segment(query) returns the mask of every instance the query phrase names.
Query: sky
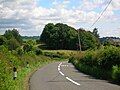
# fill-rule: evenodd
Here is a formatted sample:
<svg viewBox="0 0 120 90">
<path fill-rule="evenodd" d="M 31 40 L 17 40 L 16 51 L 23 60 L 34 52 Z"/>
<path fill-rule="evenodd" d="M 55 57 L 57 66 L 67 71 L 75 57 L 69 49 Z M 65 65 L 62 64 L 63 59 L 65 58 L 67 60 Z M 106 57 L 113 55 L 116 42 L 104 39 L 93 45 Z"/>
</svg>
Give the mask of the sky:
<svg viewBox="0 0 120 90">
<path fill-rule="evenodd" d="M 26 36 L 39 36 L 42 32 L 45 25 L 49 23 L 55 23 L 53 24 L 59 23 L 63 23 L 73 27 L 76 29 L 83 28 L 87 30 L 93 31 L 94 27 L 98 28 L 98 32 L 101 38 L 102 37 L 107 37 L 105 36 L 111 37 L 109 36 L 116 37 L 120 37 L 120 0 L 112 0 L 111 4 L 109 6 L 106 11 L 97 23 L 92 27 L 90 27 L 93 23 L 99 16 L 100 14 L 104 9 L 110 0 L 0 0 L 0 34 L 3 34 L 6 30 L 14 28 L 18 29 L 21 35 Z"/>
</svg>

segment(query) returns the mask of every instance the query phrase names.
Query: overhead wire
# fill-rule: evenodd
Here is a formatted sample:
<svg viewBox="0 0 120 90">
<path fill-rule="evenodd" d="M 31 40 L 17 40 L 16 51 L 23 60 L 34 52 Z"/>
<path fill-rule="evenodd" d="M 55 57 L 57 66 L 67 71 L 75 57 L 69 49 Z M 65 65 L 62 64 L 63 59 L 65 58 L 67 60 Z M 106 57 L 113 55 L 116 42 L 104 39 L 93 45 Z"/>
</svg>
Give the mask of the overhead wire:
<svg viewBox="0 0 120 90">
<path fill-rule="evenodd" d="M 90 27 L 90 28 L 94 26 L 99 20 L 102 16 L 109 6 L 111 4 L 112 0 L 110 0 L 105 8 L 101 13 L 99 16 L 93 23 Z"/>
</svg>

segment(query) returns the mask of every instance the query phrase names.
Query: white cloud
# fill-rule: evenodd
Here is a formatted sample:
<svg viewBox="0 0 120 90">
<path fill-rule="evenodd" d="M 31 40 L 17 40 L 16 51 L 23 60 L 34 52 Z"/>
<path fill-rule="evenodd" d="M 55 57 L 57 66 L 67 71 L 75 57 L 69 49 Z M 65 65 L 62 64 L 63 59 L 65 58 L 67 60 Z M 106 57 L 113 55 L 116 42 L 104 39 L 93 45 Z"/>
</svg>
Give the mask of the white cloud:
<svg viewBox="0 0 120 90">
<path fill-rule="evenodd" d="M 0 27 L 3 27 L 4 25 L 8 28 L 20 28 L 20 30 L 22 34 L 26 33 L 27 35 L 27 31 L 33 30 L 31 31 L 38 35 L 38 31 L 39 32 L 41 32 L 45 24 L 49 23 L 50 22 L 55 23 L 62 22 L 75 27 L 80 23 L 92 24 L 96 19 L 99 15 L 99 13 L 95 11 L 93 11 L 94 9 L 99 7 L 104 8 L 106 4 L 106 1 L 104 0 L 83 0 L 83 2 L 81 6 L 76 7 L 72 9 L 71 9 L 67 7 L 70 2 L 70 0 L 63 0 L 63 2 L 57 1 L 59 0 L 54 0 L 53 5 L 53 7 L 49 8 L 47 8 L 40 6 L 37 5 L 37 0 L 0 0 L 0 19 L 2 19 L 2 22 L 0 23 Z M 104 21 L 108 20 L 111 21 L 115 19 L 113 18 L 117 19 L 116 18 L 114 15 L 114 10 L 120 10 L 120 0 L 113 0 L 113 2 L 108 9 L 104 15 L 101 19 L 101 22 Z M 12 23 L 11 25 L 11 21 L 13 21 Z M 19 22 L 20 20 L 20 23 L 16 23 Z M 4 22 L 3 24 L 1 23 Z M 116 1 L 118 2 L 115 2 Z M 112 20 L 111 19 L 112 17 Z"/>
<path fill-rule="evenodd" d="M 120 0 L 112 0 L 112 4 L 111 4 L 114 10 L 120 10 Z"/>
</svg>

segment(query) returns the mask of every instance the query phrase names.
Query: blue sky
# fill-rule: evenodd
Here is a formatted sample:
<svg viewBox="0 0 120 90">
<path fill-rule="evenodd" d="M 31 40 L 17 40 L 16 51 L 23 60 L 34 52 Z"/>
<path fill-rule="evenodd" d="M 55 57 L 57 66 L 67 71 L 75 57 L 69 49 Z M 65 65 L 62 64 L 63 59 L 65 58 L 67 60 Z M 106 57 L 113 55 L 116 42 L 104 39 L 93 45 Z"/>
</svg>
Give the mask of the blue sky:
<svg viewBox="0 0 120 90">
<path fill-rule="evenodd" d="M 42 33 L 44 26 L 48 23 L 64 23 L 69 25 L 77 29 L 80 28 L 84 28 L 91 31 L 93 30 L 93 28 L 97 27 L 100 35 L 102 37 L 109 36 L 113 36 L 120 37 L 120 0 L 113 0 L 104 14 L 99 21 L 94 26 L 90 28 L 90 27 L 93 23 L 99 16 L 100 14 L 106 6 L 107 4 L 110 0 L 0 0 L 0 34 L 2 34 L 8 29 L 17 28 L 19 31 L 21 35 L 26 35 L 30 36 L 39 35 Z"/>
</svg>

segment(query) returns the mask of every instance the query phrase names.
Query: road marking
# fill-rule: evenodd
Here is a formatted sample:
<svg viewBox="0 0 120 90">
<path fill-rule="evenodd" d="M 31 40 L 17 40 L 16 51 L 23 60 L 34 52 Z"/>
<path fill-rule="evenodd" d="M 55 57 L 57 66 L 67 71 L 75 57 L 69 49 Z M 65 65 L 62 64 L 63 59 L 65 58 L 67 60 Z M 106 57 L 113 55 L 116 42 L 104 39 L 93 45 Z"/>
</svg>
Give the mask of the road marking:
<svg viewBox="0 0 120 90">
<path fill-rule="evenodd" d="M 60 68 L 58 68 L 58 71 L 60 71 Z"/>
<path fill-rule="evenodd" d="M 68 67 L 68 65 L 62 65 L 60 66 Z"/>
<path fill-rule="evenodd" d="M 62 64 L 61 62 L 58 66 L 58 70 L 61 75 L 64 76 L 64 75 L 60 70 L 60 68 Z"/>
<path fill-rule="evenodd" d="M 81 85 L 68 77 L 66 77 L 66 79 L 77 85 Z"/>
<path fill-rule="evenodd" d="M 61 71 L 60 67 L 63 66 L 62 63 L 62 61 L 58 66 L 58 72 L 63 76 L 65 76 L 63 72 Z M 76 85 L 80 86 L 81 85 L 70 78 L 69 77 L 65 77 L 65 78 Z M 66 66 L 67 66 L 67 65 L 66 64 Z"/>
<path fill-rule="evenodd" d="M 63 77 L 64 75 L 60 70 L 59 72 Z"/>
</svg>

